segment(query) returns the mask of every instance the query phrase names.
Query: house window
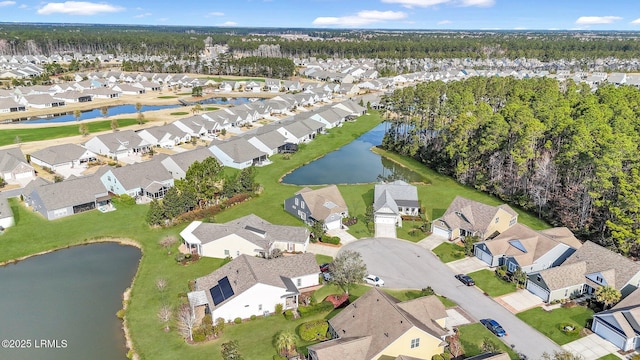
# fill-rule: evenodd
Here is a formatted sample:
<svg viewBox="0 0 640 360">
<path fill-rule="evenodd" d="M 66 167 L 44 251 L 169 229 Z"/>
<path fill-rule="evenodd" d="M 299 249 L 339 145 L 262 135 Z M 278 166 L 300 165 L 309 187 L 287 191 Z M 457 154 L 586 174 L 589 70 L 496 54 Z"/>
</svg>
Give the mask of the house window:
<svg viewBox="0 0 640 360">
<path fill-rule="evenodd" d="M 603 283 L 603 278 L 599 276 L 598 277 L 597 275 L 596 280 L 598 283 Z"/>
<path fill-rule="evenodd" d="M 298 206 L 299 204 L 299 200 L 300 199 L 296 198 L 294 200 L 295 205 Z"/>
<path fill-rule="evenodd" d="M 420 343 L 420 338 L 416 338 L 411 340 L 411 347 L 412 349 L 415 348 L 419 347 Z"/>
<path fill-rule="evenodd" d="M 497 217 L 496 216 L 495 221 L 496 224 L 499 223 L 499 217 Z"/>
<path fill-rule="evenodd" d="M 517 220 L 515 217 L 511 219 L 509 223 L 509 227 L 510 226 L 516 225 L 515 224 Z"/>
<path fill-rule="evenodd" d="M 236 251 L 236 255 L 239 256 L 240 256 L 240 251 L 238 251 L 240 250 Z"/>
<path fill-rule="evenodd" d="M 306 220 L 306 213 L 302 212 L 300 215 L 302 216 L 300 216 L 302 220 Z"/>
<path fill-rule="evenodd" d="M 302 282 L 300 278 L 298 278 L 297 281 L 297 285 L 298 287 L 302 285 Z"/>
<path fill-rule="evenodd" d="M 225 257 L 231 256 L 230 255 L 230 251 L 228 250 L 224 250 L 224 253 Z"/>
<path fill-rule="evenodd" d="M 301 203 L 301 208 L 304 209 L 305 209 L 305 203 L 303 200 Z"/>
<path fill-rule="evenodd" d="M 258 311 L 262 311 L 262 304 L 259 304 L 258 307 Z"/>
</svg>

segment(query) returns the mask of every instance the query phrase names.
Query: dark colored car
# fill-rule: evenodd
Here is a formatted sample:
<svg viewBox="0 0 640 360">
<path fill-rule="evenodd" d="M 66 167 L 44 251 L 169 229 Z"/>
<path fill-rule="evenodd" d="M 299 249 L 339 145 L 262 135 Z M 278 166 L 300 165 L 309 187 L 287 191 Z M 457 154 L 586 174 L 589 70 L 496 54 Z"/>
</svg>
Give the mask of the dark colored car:
<svg viewBox="0 0 640 360">
<path fill-rule="evenodd" d="M 329 268 L 330 264 L 328 263 L 324 263 L 319 266 L 321 272 L 328 272 L 329 270 Z"/>
<path fill-rule="evenodd" d="M 475 286 L 475 282 L 474 281 L 470 276 L 463 274 L 458 274 L 454 276 L 456 277 L 455 278 L 462 282 L 464 284 L 468 286 Z"/>
<path fill-rule="evenodd" d="M 506 336 L 507 334 L 506 332 L 498 322 L 492 319 L 481 319 L 480 322 L 482 324 L 493 333 L 497 336 L 500 337 Z"/>
</svg>

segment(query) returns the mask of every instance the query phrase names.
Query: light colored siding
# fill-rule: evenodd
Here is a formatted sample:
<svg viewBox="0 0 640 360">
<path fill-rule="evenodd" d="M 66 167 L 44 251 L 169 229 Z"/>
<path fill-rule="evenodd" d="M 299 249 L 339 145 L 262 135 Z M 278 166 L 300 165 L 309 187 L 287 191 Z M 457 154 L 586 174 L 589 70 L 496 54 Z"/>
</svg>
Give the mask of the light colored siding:
<svg viewBox="0 0 640 360">
<path fill-rule="evenodd" d="M 223 318 L 228 321 L 231 321 L 238 317 L 245 319 L 249 318 L 253 315 L 262 316 L 266 310 L 270 313 L 274 313 L 276 304 L 282 304 L 284 308 L 286 299 L 282 297 L 286 289 L 259 283 L 230 300 L 226 303 L 212 311 L 212 317 L 214 320 L 218 318 Z M 262 310 L 259 309 L 262 304 Z"/>
<path fill-rule="evenodd" d="M 229 256 L 233 258 L 237 257 L 240 254 L 245 254 L 250 256 L 254 256 L 258 254 L 257 250 L 258 246 L 235 234 L 231 234 L 222 238 L 202 245 L 202 256 L 218 258 L 226 258 L 225 250 L 229 250 Z"/>
</svg>

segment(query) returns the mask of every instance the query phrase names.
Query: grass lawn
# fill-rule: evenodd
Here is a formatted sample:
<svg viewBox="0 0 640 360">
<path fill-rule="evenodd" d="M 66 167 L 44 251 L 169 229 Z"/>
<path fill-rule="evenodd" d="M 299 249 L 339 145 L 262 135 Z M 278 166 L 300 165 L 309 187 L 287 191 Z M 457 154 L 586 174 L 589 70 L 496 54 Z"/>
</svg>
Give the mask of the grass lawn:
<svg viewBox="0 0 640 360">
<path fill-rule="evenodd" d="M 621 359 L 617 356 L 613 354 L 608 354 L 604 356 L 597 359 L 598 360 L 617 360 Z"/>
<path fill-rule="evenodd" d="M 429 233 L 423 232 L 420 228 L 423 224 L 423 222 L 419 221 L 403 220 L 402 227 L 396 228 L 396 236 L 401 239 L 408 240 L 414 242 L 418 242 L 425 238 Z"/>
<path fill-rule="evenodd" d="M 178 98 L 178 96 L 168 95 L 164 95 L 166 96 L 158 96 L 159 99 L 171 99 Z"/>
<path fill-rule="evenodd" d="M 3 129 L 0 133 L 0 146 L 10 145 L 15 143 L 18 137 L 22 143 L 36 141 L 61 138 L 80 135 L 79 128 L 79 124 L 86 124 L 90 134 L 96 132 L 111 130 L 111 120 L 103 120 L 105 121 L 85 122 L 76 122 L 71 125 L 66 125 L 38 128 L 12 129 Z M 118 119 L 118 127 L 123 128 L 127 126 L 134 125 L 138 123 L 136 119 Z"/>
<path fill-rule="evenodd" d="M 501 341 L 492 333 L 481 324 L 477 323 L 464 325 L 457 327 L 460 335 L 460 341 L 464 350 L 465 357 L 469 357 L 478 355 L 484 353 L 482 349 L 482 344 L 485 338 L 489 339 L 498 346 L 501 351 L 508 353 L 511 359 L 518 359 L 517 355 L 511 348 Z"/>
<path fill-rule="evenodd" d="M 476 286 L 483 290 L 487 294 L 492 297 L 495 297 L 507 294 L 516 291 L 516 285 L 498 278 L 492 270 L 484 269 L 468 274 L 470 276 L 475 280 Z"/>
<path fill-rule="evenodd" d="M 329 263 L 333 261 L 333 257 L 327 255 L 317 254 L 315 256 L 317 264 L 320 265 L 325 263 Z"/>
<path fill-rule="evenodd" d="M 586 324 L 588 320 L 592 318 L 593 314 L 593 310 L 580 306 L 576 306 L 571 308 L 561 308 L 555 309 L 550 312 L 545 311 L 540 308 L 531 309 L 517 314 L 516 316 L 531 326 L 560 345 L 564 345 L 581 337 L 580 333 Z M 579 330 L 574 334 L 568 334 L 560 329 L 563 324 L 571 324 Z"/>
<path fill-rule="evenodd" d="M 439 257 L 442 262 L 446 263 L 465 258 L 464 247 L 458 245 L 453 243 L 444 242 L 433 249 L 433 252 Z"/>
<path fill-rule="evenodd" d="M 251 81 L 258 82 L 265 82 L 265 78 L 234 78 L 216 77 L 208 77 L 208 79 L 211 79 L 217 82 L 230 81 L 242 81 L 247 82 Z"/>
<path fill-rule="evenodd" d="M 173 116 L 177 116 L 188 115 L 189 113 L 190 112 L 181 111 L 177 112 L 173 112 L 169 114 Z"/>
</svg>

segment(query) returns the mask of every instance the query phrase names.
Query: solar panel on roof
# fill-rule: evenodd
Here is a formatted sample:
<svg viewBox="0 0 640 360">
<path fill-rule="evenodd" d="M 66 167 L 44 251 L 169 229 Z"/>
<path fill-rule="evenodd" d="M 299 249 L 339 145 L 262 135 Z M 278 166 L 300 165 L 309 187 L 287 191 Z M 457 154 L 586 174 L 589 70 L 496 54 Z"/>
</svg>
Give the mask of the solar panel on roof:
<svg viewBox="0 0 640 360">
<path fill-rule="evenodd" d="M 219 282 L 219 286 L 221 290 L 222 294 L 224 298 L 225 299 L 229 298 L 234 295 L 234 292 L 227 277 L 223 277 Z"/>
<path fill-rule="evenodd" d="M 219 303 L 223 302 L 225 298 L 222 293 L 220 288 L 218 284 L 210 289 L 210 291 L 214 304 L 214 305 L 218 305 Z"/>
</svg>

